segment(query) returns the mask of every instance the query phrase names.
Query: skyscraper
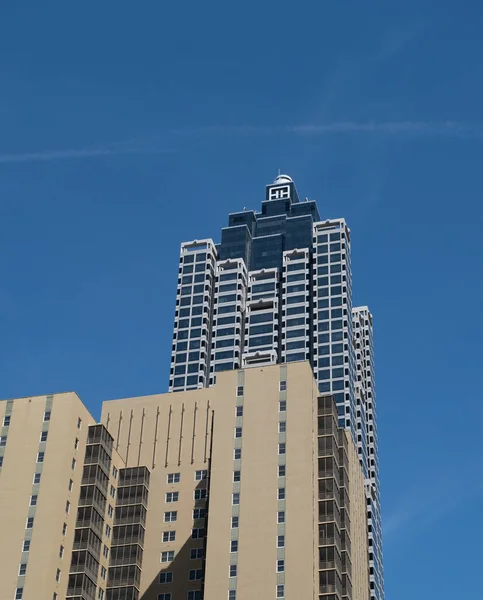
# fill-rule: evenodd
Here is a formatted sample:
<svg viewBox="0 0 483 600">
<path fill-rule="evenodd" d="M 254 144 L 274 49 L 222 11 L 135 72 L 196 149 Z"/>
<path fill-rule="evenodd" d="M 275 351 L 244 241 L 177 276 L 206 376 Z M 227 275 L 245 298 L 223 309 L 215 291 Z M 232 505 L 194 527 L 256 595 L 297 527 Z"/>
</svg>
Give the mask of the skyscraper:
<svg viewBox="0 0 483 600">
<path fill-rule="evenodd" d="M 383 600 L 382 550 L 372 334 L 372 316 L 367 307 L 355 308 L 352 303 L 351 234 L 344 218 L 321 220 L 316 202 L 312 200 L 300 201 L 294 182 L 288 175 L 280 175 L 266 189 L 260 211 L 247 210 L 229 215 L 228 226 L 222 229 L 220 244 L 206 238 L 183 243 L 181 247 L 169 387 L 174 393 L 214 385 L 218 373 L 227 370 L 305 360 L 310 362 L 321 393 L 331 393 L 337 405 L 339 425 L 349 430 L 357 448 L 366 483 L 367 507 L 371 564 L 371 598 Z"/>
<path fill-rule="evenodd" d="M 372 321 L 368 307 L 351 308 L 350 232 L 343 219 L 321 221 L 314 201 L 300 202 L 292 179 L 281 175 L 268 188 L 261 212 L 245 211 L 232 215 L 219 245 L 208 239 L 182 243 L 169 393 L 103 402 L 101 423 L 97 423 L 74 392 L 0 401 L 0 523 L 2 531 L 0 597 L 22 600 L 222 600 L 280 599 L 360 600 L 383 599 L 382 560 Z"/>
<path fill-rule="evenodd" d="M 340 600 L 369 600 L 369 565 L 364 478 L 357 451 L 349 431 L 339 427 L 333 396 L 320 394 L 308 360 L 221 372 L 214 387 L 190 391 L 108 401 L 103 404 L 101 424 L 97 424 L 75 393 L 59 394 L 0 401 L 3 444 L 0 448 L 0 523 L 2 527 L 0 597 L 22 600 L 249 600 L 253 598 Z"/>
</svg>

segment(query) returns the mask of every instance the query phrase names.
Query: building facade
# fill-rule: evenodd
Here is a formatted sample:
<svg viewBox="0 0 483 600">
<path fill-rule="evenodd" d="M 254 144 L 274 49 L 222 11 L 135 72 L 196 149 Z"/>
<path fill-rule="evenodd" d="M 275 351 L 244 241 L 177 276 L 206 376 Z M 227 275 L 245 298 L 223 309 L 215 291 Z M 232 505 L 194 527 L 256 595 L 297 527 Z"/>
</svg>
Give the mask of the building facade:
<svg viewBox="0 0 483 600">
<path fill-rule="evenodd" d="M 229 215 L 228 226 L 222 229 L 220 244 L 206 238 L 181 244 L 169 387 L 169 391 L 178 392 L 214 385 L 220 372 L 228 370 L 306 360 L 310 362 L 320 393 L 331 394 L 336 402 L 339 425 L 350 432 L 357 449 L 366 482 L 367 494 L 367 517 L 371 543 L 370 590 L 372 600 L 384 600 L 380 506 L 372 334 L 372 317 L 367 307 L 352 307 L 351 233 L 344 219 L 321 219 L 316 202 L 311 200 L 300 201 L 294 182 L 287 175 L 280 175 L 267 189 L 260 211 L 247 210 Z"/>
<path fill-rule="evenodd" d="M 369 600 L 365 482 L 356 447 L 349 433 L 338 425 L 337 409 L 331 396 L 320 394 L 309 361 L 221 372 L 214 386 L 197 390 L 104 402 L 101 421 L 98 425 L 75 394 L 62 394 L 0 402 L 0 417 L 8 430 L 0 474 L 0 514 L 2 521 L 2 573 L 0 592 L 1 598 L 60 600 L 250 600 L 255 597 L 287 599 L 314 598 L 321 600 Z"/>
<path fill-rule="evenodd" d="M 281 175 L 267 189 L 261 212 L 247 211 L 231 215 L 218 245 L 208 239 L 182 243 L 180 262 L 169 393 L 104 402 L 100 424 L 91 416 L 75 392 L 0 401 L 0 524 L 2 528 L 0 597 L 22 600 L 245 600 L 256 598 L 338 600 L 366 600 L 384 597 L 383 578 L 372 316 L 367 307 L 352 307 L 350 232 L 343 219 L 321 221 L 314 201 L 300 202 L 292 179 Z"/>
</svg>

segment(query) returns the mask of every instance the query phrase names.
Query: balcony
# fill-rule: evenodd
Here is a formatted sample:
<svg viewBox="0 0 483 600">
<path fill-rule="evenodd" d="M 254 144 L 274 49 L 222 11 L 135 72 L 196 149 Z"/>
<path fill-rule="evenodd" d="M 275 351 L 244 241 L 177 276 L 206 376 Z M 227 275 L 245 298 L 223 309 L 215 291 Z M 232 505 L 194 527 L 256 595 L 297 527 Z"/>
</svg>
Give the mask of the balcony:
<svg viewBox="0 0 483 600">
<path fill-rule="evenodd" d="M 88 577 L 94 581 L 97 581 L 98 569 L 99 568 L 95 569 L 94 567 L 84 563 L 85 564 L 71 565 L 69 570 L 70 574 L 74 574 L 85 573 Z"/>
<path fill-rule="evenodd" d="M 149 487 L 150 475 L 149 470 L 145 467 L 133 467 L 129 468 L 121 469 L 119 473 L 119 478 L 118 487 L 133 486 L 145 485 L 147 489 Z"/>
<path fill-rule="evenodd" d="M 70 585 L 67 590 L 66 596 L 66 600 L 96 600 L 95 596 L 95 592 L 91 594 L 88 590 L 84 590 L 81 586 L 70 587 Z"/>
<path fill-rule="evenodd" d="M 139 504 L 135 504 L 137 505 L 132 505 L 117 507 L 115 513 L 115 518 L 114 522 L 116 526 L 121 525 L 138 524 L 145 525 L 146 517 L 146 511 L 145 507 Z"/>
<path fill-rule="evenodd" d="M 102 520 L 100 521 L 96 520 L 92 517 L 81 518 L 76 520 L 75 527 L 78 528 L 90 528 L 94 532 L 101 538 L 103 534 L 103 524 Z"/>
<path fill-rule="evenodd" d="M 148 496 L 148 488 L 144 485 L 132 485 L 134 486 L 118 487 L 117 494 L 117 506 L 136 505 L 142 505 L 147 508 Z"/>
</svg>

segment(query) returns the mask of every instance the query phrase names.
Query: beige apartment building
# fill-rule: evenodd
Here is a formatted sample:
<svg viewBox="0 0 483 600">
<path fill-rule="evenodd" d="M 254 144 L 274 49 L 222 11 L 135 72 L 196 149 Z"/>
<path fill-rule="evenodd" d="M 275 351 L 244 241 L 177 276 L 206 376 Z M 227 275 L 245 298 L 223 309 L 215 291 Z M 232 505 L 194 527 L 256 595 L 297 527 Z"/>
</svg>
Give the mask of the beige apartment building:
<svg viewBox="0 0 483 600">
<path fill-rule="evenodd" d="M 109 401 L 103 403 L 101 421 L 98 425 L 74 393 L 0 401 L 0 521 L 2 528 L 0 598 L 23 600 L 265 600 L 270 599 L 369 600 L 366 504 L 363 473 L 350 434 L 337 426 L 337 411 L 331 396 L 320 396 L 308 361 L 221 372 L 212 388 Z"/>
</svg>

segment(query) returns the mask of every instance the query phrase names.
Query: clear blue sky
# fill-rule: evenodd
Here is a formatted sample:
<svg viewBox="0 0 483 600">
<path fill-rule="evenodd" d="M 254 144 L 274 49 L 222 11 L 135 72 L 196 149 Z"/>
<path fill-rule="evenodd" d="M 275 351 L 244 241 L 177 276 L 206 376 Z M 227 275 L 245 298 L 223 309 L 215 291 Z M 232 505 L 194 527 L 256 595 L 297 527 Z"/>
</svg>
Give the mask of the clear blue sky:
<svg viewBox="0 0 483 600">
<path fill-rule="evenodd" d="M 317 199 L 322 217 L 345 217 L 351 226 L 355 303 L 369 305 L 375 317 L 376 367 L 385 544 L 385 574 L 388 600 L 473 598 L 480 591 L 483 486 L 481 432 L 483 418 L 481 378 L 482 367 L 483 87 L 483 4 L 477 1 L 266 2 L 79 2 L 25 0 L 0 4 L 0 398 L 76 390 L 97 418 L 104 399 L 166 391 L 167 385 L 179 242 L 209 236 L 218 241 L 229 211 L 259 207 L 266 185 L 280 169 L 294 177 L 300 195 Z"/>
</svg>

